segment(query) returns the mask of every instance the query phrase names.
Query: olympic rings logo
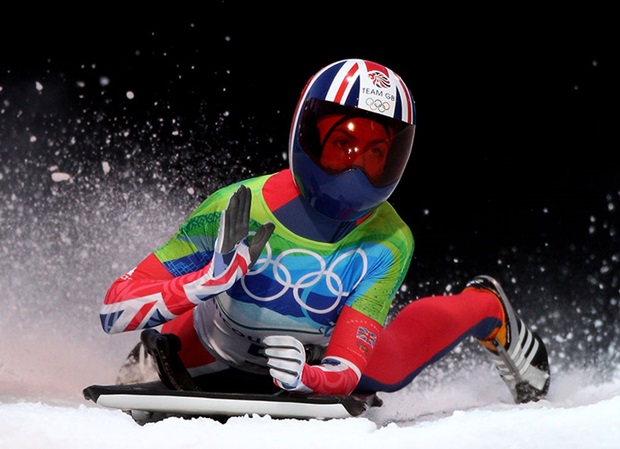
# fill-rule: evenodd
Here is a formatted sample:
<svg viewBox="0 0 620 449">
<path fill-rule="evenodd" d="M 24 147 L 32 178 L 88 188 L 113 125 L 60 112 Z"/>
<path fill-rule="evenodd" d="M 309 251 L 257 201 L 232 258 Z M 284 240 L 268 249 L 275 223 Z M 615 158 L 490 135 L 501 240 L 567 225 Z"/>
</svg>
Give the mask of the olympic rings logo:
<svg viewBox="0 0 620 449">
<path fill-rule="evenodd" d="M 384 113 L 390 109 L 390 104 L 387 102 L 382 102 L 381 100 L 377 99 L 367 98 L 365 102 L 368 107 L 372 110 L 376 110 L 381 113 Z"/>
<path fill-rule="evenodd" d="M 267 255 L 258 259 L 253 270 L 249 272 L 241 280 L 242 286 L 246 294 L 256 301 L 265 302 L 273 301 L 281 297 L 289 290 L 293 292 L 293 297 L 300 307 L 310 312 L 318 314 L 327 314 L 336 308 L 340 304 L 342 297 L 347 297 L 352 291 L 345 291 L 342 279 L 337 272 L 340 265 L 344 269 L 352 257 L 359 255 L 362 262 L 362 269 L 358 278 L 351 289 L 355 288 L 364 277 L 368 269 L 368 260 L 364 251 L 360 249 L 348 251 L 339 256 L 328 266 L 323 258 L 317 253 L 304 249 L 292 249 L 283 252 L 274 259 L 271 247 L 268 242 L 265 247 Z M 271 270 L 270 276 L 283 287 L 275 294 L 265 297 L 261 297 L 250 291 L 245 282 L 246 276 L 255 276 Z M 303 274 L 298 279 L 294 279 L 285 260 L 288 257 L 298 258 L 300 256 L 315 259 L 317 269 Z M 329 304 L 324 308 L 318 308 L 308 305 L 306 301 L 311 290 L 315 286 L 326 288 L 334 297 L 333 303 Z"/>
</svg>

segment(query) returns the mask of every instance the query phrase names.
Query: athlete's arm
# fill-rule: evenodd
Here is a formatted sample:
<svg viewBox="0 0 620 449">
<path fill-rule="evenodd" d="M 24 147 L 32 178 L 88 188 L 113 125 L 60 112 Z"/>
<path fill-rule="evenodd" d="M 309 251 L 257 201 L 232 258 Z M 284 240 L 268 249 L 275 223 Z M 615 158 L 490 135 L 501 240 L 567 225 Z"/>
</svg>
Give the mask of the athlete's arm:
<svg viewBox="0 0 620 449">
<path fill-rule="evenodd" d="M 292 336 L 271 336 L 264 339 L 270 372 L 276 385 L 286 390 L 307 393 L 348 395 L 355 389 L 372 353 L 382 327 L 379 323 L 346 305 L 340 315 L 324 357 L 320 365 L 310 365 L 305 362 L 305 352 L 302 344 Z"/>
<path fill-rule="evenodd" d="M 227 208 L 222 214 L 212 259 L 202 269 L 176 277 L 168 272 L 154 254 L 149 255 L 133 270 L 116 280 L 108 290 L 100 314 L 103 329 L 110 334 L 157 326 L 181 314 L 207 299 L 227 290 L 238 280 L 246 274 L 259 255 L 273 231 L 274 227 L 273 223 L 266 223 L 257 231 L 251 243 L 247 243 L 251 194 L 248 188 L 241 186 L 230 198 Z"/>
</svg>

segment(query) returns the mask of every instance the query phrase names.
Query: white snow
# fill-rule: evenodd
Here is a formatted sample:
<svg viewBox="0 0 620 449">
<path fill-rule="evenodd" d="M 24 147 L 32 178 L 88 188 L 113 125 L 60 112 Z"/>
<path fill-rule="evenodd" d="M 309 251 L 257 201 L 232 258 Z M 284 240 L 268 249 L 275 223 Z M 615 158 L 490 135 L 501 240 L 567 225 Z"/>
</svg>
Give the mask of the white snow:
<svg viewBox="0 0 620 449">
<path fill-rule="evenodd" d="M 477 377 L 472 373 L 455 377 L 445 385 L 421 388 L 415 387 L 396 393 L 382 395 L 385 402 L 381 408 L 372 409 L 361 417 L 338 420 L 307 420 L 272 419 L 268 416 L 250 416 L 231 418 L 224 424 L 208 418 L 181 419 L 173 418 L 140 426 L 122 411 L 103 408 L 92 403 L 56 404 L 40 401 L 21 400 L 0 402 L 0 448 L 84 449 L 111 448 L 152 449 L 176 447 L 187 449 L 245 448 L 298 449 L 323 447 L 336 448 L 414 448 L 453 449 L 542 448 L 549 449 L 620 448 L 620 380 L 595 386 L 587 384 L 586 379 L 577 373 L 558 375 L 547 400 L 535 404 L 515 405 L 510 402 L 500 383 L 488 377 L 489 373 L 483 370 Z"/>
<path fill-rule="evenodd" d="M 67 181 L 71 179 L 71 177 L 69 174 L 60 172 L 55 172 L 51 174 L 52 179 L 54 182 L 58 182 Z"/>
</svg>

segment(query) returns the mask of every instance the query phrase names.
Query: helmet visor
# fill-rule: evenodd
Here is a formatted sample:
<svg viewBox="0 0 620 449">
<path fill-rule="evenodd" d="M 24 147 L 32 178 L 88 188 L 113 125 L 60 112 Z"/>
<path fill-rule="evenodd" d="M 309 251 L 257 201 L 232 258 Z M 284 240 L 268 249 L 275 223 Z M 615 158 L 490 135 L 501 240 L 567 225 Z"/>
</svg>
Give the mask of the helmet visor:
<svg viewBox="0 0 620 449">
<path fill-rule="evenodd" d="M 400 120 L 357 108 L 317 99 L 312 97 L 303 106 L 299 135 L 299 142 L 301 147 L 317 165 L 330 174 L 337 174 L 354 169 L 360 169 L 375 187 L 383 187 L 398 181 L 402 175 L 410 155 L 413 141 L 415 126 Z"/>
</svg>

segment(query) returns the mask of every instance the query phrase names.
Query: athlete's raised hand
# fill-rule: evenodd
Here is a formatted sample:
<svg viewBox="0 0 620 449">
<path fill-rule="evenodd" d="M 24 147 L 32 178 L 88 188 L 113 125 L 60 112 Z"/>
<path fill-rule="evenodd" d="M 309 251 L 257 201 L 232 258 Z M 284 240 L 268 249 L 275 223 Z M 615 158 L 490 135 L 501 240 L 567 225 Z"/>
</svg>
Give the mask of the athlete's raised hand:
<svg viewBox="0 0 620 449">
<path fill-rule="evenodd" d="M 275 224 L 268 222 L 261 226 L 252 238 L 252 240 L 249 244 L 249 253 L 251 261 L 249 268 L 250 268 L 254 265 L 262 251 L 272 234 L 275 228 Z"/>
<path fill-rule="evenodd" d="M 249 233 L 249 220 L 251 204 L 251 190 L 245 186 L 241 185 L 235 193 L 231 196 L 226 210 L 222 212 L 218 234 L 215 246 L 215 252 L 224 255 L 229 253 L 236 249 L 239 244 L 243 242 L 247 244 L 247 240 Z M 275 227 L 273 223 L 265 223 L 259 229 L 248 246 L 250 258 L 249 268 L 255 263 L 271 235 Z"/>
</svg>

